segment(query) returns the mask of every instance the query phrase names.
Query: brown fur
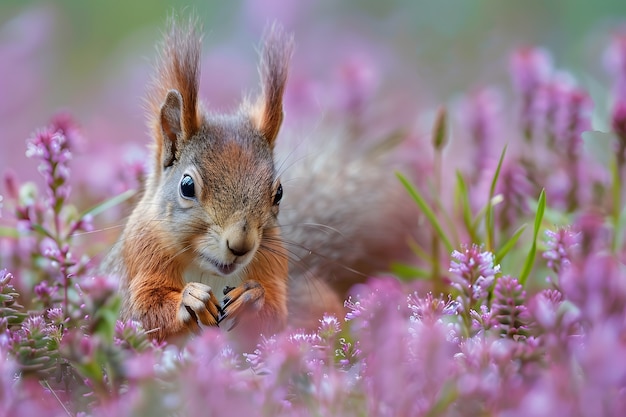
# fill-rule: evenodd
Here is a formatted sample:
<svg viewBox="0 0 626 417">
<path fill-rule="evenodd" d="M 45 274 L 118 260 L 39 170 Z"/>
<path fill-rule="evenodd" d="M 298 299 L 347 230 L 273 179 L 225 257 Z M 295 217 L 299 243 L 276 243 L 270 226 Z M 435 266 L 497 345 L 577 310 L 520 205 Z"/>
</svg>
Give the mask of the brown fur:
<svg viewBox="0 0 626 417">
<path fill-rule="evenodd" d="M 130 218 L 121 237 L 104 264 L 106 270 L 119 276 L 123 302 L 121 318 L 138 320 L 160 340 L 199 329 L 200 325 L 228 324 L 244 338 L 243 348 L 251 348 L 259 333 L 270 334 L 287 325 L 315 328 L 323 311 L 342 316 L 342 301 L 349 286 L 389 267 L 389 262 L 405 257 L 408 251 L 407 238 L 417 222 L 412 203 L 393 174 L 394 166 L 387 154 L 381 154 L 371 147 L 329 134 L 320 135 L 310 144 L 313 149 L 276 139 L 283 117 L 282 97 L 294 41 L 274 25 L 266 32 L 260 62 L 261 94 L 257 99 L 243 102 L 238 113 L 231 115 L 210 115 L 198 100 L 200 41 L 192 20 L 187 26 L 177 27 L 173 22 L 167 34 L 147 100 L 149 121 L 154 139 L 154 170 L 147 179 L 145 193 Z M 278 206 L 272 203 L 278 188 L 273 154 L 281 149 L 299 163 L 291 165 L 285 174 L 285 201 L 278 225 Z M 220 277 L 206 255 L 234 259 L 228 251 L 246 252 L 246 263 L 235 273 Z M 195 200 L 181 197 L 180 184 L 185 174 L 194 177 Z"/>
<path fill-rule="evenodd" d="M 202 110 L 198 97 L 200 42 L 193 20 L 187 25 L 179 27 L 172 21 L 166 37 L 147 100 L 149 121 L 154 139 L 154 167 L 147 180 L 145 192 L 129 219 L 121 237 L 104 264 L 105 269 L 120 276 L 122 303 L 121 318 L 137 320 L 159 340 L 199 329 L 199 325 L 217 325 L 221 319 L 236 322 L 243 317 L 253 317 L 258 330 L 277 331 L 287 323 L 287 257 L 277 225 L 278 205 L 273 203 L 278 186 L 273 158 L 273 148 L 282 118 L 282 95 L 293 41 L 275 26 L 268 32 L 261 58 L 262 91 L 254 106 L 243 104 L 238 114 L 213 116 Z M 229 293 L 230 303 L 223 305 L 219 299 L 223 285 L 237 287 Z M 191 177 L 193 195 L 186 195 L 181 184 L 186 176 Z"/>
<path fill-rule="evenodd" d="M 285 41 L 281 39 L 282 34 L 275 24 L 265 33 L 262 54 L 262 59 L 259 69 L 260 77 L 262 81 L 262 95 L 250 109 L 251 115 L 255 125 L 273 146 L 283 119 L 282 99 L 287 77 L 289 59 L 293 49 L 293 39 L 289 38 Z"/>
<path fill-rule="evenodd" d="M 167 35 L 159 49 L 159 59 L 154 77 L 151 82 L 146 101 L 149 121 L 156 147 L 156 164 L 164 164 L 164 158 L 174 158 L 180 154 L 180 141 L 190 137 L 199 129 L 202 117 L 198 102 L 198 94 L 200 70 L 201 39 L 197 33 L 197 21 L 192 17 L 185 25 L 178 27 L 173 19 L 169 22 Z M 162 106 L 168 94 L 173 89 L 177 90 L 182 99 L 182 118 L 181 122 L 182 132 L 163 132 L 164 126 L 161 111 Z M 167 133 L 172 133 L 175 135 L 167 137 Z"/>
</svg>

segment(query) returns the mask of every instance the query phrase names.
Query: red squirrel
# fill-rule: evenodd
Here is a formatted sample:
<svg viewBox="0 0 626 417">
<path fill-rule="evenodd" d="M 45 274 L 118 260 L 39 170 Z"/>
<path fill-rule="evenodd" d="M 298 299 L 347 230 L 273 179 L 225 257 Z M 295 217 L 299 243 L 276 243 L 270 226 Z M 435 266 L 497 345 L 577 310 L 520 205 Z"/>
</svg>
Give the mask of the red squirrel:
<svg viewBox="0 0 626 417">
<path fill-rule="evenodd" d="M 256 100 L 244 100 L 237 112 L 225 115 L 209 113 L 198 98 L 201 41 L 195 24 L 181 25 L 171 21 L 148 94 L 149 124 L 154 141 L 152 170 L 146 180 L 144 193 L 133 211 L 120 238 L 104 263 L 106 271 L 119 276 L 122 299 L 121 320 L 137 320 L 158 340 L 199 330 L 201 325 L 237 327 L 247 332 L 268 334 L 280 330 L 288 323 L 307 326 L 307 320 L 328 310 L 341 311 L 341 299 L 349 285 L 386 266 L 392 257 L 399 256 L 406 246 L 406 221 L 414 212 L 407 209 L 405 196 L 384 158 L 375 151 L 361 150 L 348 141 L 330 142 L 331 136 L 320 140 L 311 160 L 303 157 L 291 169 L 293 197 L 279 224 L 279 208 L 285 191 L 277 174 L 274 156 L 283 116 L 282 101 L 294 39 L 275 24 L 265 32 L 260 60 L 261 91 Z"/>
</svg>

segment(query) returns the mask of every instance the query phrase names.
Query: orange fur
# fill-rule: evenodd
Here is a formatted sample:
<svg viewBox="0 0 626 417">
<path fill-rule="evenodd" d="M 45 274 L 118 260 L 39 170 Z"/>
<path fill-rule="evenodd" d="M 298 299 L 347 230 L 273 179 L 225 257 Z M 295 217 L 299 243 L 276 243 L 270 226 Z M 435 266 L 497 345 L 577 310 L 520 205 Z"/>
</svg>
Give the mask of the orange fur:
<svg viewBox="0 0 626 417">
<path fill-rule="evenodd" d="M 253 106 L 248 105 L 253 122 L 255 126 L 273 146 L 283 118 L 282 98 L 287 76 L 289 59 L 293 50 L 293 37 L 286 38 L 278 26 L 274 25 L 265 33 L 259 69 L 260 76 L 262 83 L 262 94 Z"/>
<path fill-rule="evenodd" d="M 198 100 L 198 94 L 200 71 L 201 38 L 197 34 L 197 24 L 196 19 L 191 18 L 186 25 L 178 27 L 173 19 L 168 24 L 168 32 L 159 51 L 159 59 L 154 76 L 149 86 L 149 91 L 146 99 L 148 116 L 148 123 L 156 140 L 156 163 L 161 164 L 164 151 L 164 147 L 167 143 L 164 137 L 161 116 L 161 108 L 168 92 L 173 89 L 179 92 L 182 98 L 182 137 L 187 138 L 193 135 L 199 129 L 202 117 Z M 173 154 L 180 154 L 179 144 L 173 143 Z"/>
<path fill-rule="evenodd" d="M 129 219 L 120 239 L 104 263 L 105 269 L 120 276 L 123 320 L 138 320 L 157 339 L 161 340 L 200 329 L 200 325 L 217 325 L 219 320 L 239 318 L 253 313 L 257 334 L 264 330 L 277 331 L 287 323 L 287 257 L 277 225 L 278 206 L 274 200 L 278 185 L 273 158 L 273 148 L 282 118 L 282 98 L 293 41 L 274 26 L 269 33 L 261 60 L 262 92 L 254 107 L 244 103 L 238 114 L 213 116 L 203 111 L 198 99 L 200 41 L 192 20 L 187 26 L 179 27 L 172 22 L 166 37 L 147 100 L 150 125 L 154 139 L 155 164 L 147 180 L 145 192 Z M 238 298 L 225 306 L 218 300 L 220 285 L 236 286 L 229 294 Z"/>
<path fill-rule="evenodd" d="M 146 181 L 145 189 L 120 238 L 103 264 L 105 271 L 120 277 L 123 320 L 138 320 L 159 340 L 198 330 L 203 325 L 232 322 L 244 348 L 251 348 L 258 333 L 269 334 L 286 326 L 315 328 L 323 311 L 342 316 L 342 300 L 351 285 L 386 269 L 391 261 L 405 259 L 410 251 L 406 243 L 419 223 L 411 200 L 392 172 L 400 167 L 390 162 L 390 155 L 340 136 L 318 135 L 310 150 L 277 139 L 283 115 L 282 97 L 294 41 L 275 25 L 266 32 L 260 61 L 261 93 L 255 100 L 245 100 L 236 114 L 218 115 L 207 113 L 198 98 L 200 40 L 192 20 L 186 25 L 170 24 L 147 99 L 148 119 L 154 141 L 154 166 Z M 279 186 L 273 155 L 276 148 L 286 144 L 289 154 L 299 161 L 284 172 L 288 209 L 281 214 L 281 227 L 278 223 L 278 205 L 274 202 Z"/>
</svg>

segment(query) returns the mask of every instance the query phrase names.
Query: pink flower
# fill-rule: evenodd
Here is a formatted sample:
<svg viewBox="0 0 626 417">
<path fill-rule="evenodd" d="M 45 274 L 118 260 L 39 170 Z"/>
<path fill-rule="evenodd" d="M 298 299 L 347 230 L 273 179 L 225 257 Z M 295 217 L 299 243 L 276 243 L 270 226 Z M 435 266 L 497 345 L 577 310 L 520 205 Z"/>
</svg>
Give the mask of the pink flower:
<svg viewBox="0 0 626 417">
<path fill-rule="evenodd" d="M 514 86 L 518 92 L 522 93 L 523 96 L 534 94 L 535 90 L 550 78 L 553 70 L 552 58 L 548 51 L 542 48 L 534 47 L 524 47 L 515 51 L 510 60 L 510 70 Z"/>
<path fill-rule="evenodd" d="M 553 270 L 558 274 L 570 264 L 572 255 L 573 255 L 580 242 L 581 234 L 573 231 L 568 227 L 557 228 L 557 231 L 546 230 L 545 234 L 548 239 L 546 243 L 547 249 L 543 254 L 543 258 L 547 260 L 547 266 Z"/>
<path fill-rule="evenodd" d="M 512 56 L 510 60 L 510 71 L 514 87 L 521 97 L 521 104 L 520 117 L 523 131 L 527 141 L 532 137 L 537 126 L 540 122 L 537 118 L 536 112 L 532 111 L 537 94 L 542 86 L 550 79 L 553 69 L 551 56 L 547 51 L 541 48 L 529 47 L 518 49 Z"/>
<path fill-rule="evenodd" d="M 483 301 L 487 298 L 488 291 L 500 270 L 500 265 L 494 265 L 495 255 L 488 251 L 482 251 L 478 245 L 472 244 L 470 247 L 464 246 L 463 253 L 455 250 L 451 255 L 452 259 L 449 270 L 452 274 L 450 278 L 452 282 L 451 286 L 459 291 L 464 302 L 464 308 L 468 309 L 478 301 Z"/>
</svg>

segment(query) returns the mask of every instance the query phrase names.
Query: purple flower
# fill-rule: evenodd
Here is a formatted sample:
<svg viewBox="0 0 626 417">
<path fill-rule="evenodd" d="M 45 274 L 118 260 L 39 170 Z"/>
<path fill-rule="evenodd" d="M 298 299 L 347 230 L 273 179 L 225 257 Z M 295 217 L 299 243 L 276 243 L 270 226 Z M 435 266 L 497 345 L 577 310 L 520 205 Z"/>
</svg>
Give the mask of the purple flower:
<svg viewBox="0 0 626 417">
<path fill-rule="evenodd" d="M 360 317 L 363 315 L 364 309 L 359 299 L 355 299 L 353 302 L 353 297 L 349 296 L 347 300 L 344 302 L 344 306 L 348 309 L 345 319 L 346 321 L 350 321 Z"/>
<path fill-rule="evenodd" d="M 626 31 L 623 30 L 615 34 L 604 54 L 604 63 L 607 70 L 614 80 L 614 93 L 616 97 L 623 97 L 626 92 Z"/>
<path fill-rule="evenodd" d="M 613 79 L 613 91 L 614 101 L 611 113 L 611 128 L 618 138 L 617 149 L 617 157 L 618 169 L 621 171 L 626 163 L 626 31 L 623 30 L 615 35 L 610 45 L 605 52 L 605 65 L 607 70 Z"/>
<path fill-rule="evenodd" d="M 358 340 L 352 343 L 347 341 L 344 337 L 339 339 L 340 348 L 336 349 L 335 354 L 341 367 L 346 370 L 357 363 L 361 358 L 361 351 L 359 347 L 359 342 Z"/>
<path fill-rule="evenodd" d="M 42 335 L 48 335 L 52 333 L 55 329 L 46 322 L 43 316 L 36 315 L 38 316 L 32 316 L 26 319 L 23 324 L 23 329 L 28 336 L 33 338 Z"/>
<path fill-rule="evenodd" d="M 552 58 L 549 52 L 543 48 L 535 47 L 525 47 L 519 49 L 512 54 L 510 61 L 510 70 L 513 83 L 516 90 L 524 95 L 534 93 L 535 90 L 550 78 L 553 70 Z"/>
<path fill-rule="evenodd" d="M 570 264 L 572 257 L 579 245 L 581 236 L 580 232 L 575 232 L 569 227 L 563 227 L 556 230 L 557 231 L 546 230 L 545 234 L 547 238 L 546 245 L 547 249 L 543 254 L 543 258 L 547 260 L 547 266 L 558 274 Z"/>
<path fill-rule="evenodd" d="M 129 321 L 123 322 L 118 320 L 115 325 L 113 340 L 115 345 L 136 351 L 137 352 L 141 352 L 147 350 L 152 344 L 148 338 L 148 336 L 138 321 Z"/>
<path fill-rule="evenodd" d="M 62 206 L 69 196 L 70 190 L 70 185 L 66 183 L 69 178 L 69 170 L 68 163 L 71 159 L 72 155 L 69 148 L 67 140 L 61 131 L 55 130 L 48 128 L 37 131 L 28 141 L 27 146 L 26 156 L 30 158 L 35 158 L 40 160 L 39 171 L 43 176 L 47 186 L 49 200 L 48 203 L 50 207 L 54 208 L 55 213 L 60 212 Z"/>
<path fill-rule="evenodd" d="M 464 246 L 463 253 L 455 250 L 451 255 L 452 258 L 449 270 L 452 274 L 451 277 L 451 286 L 460 292 L 463 308 L 468 310 L 477 302 L 486 300 L 489 289 L 492 285 L 500 269 L 500 265 L 494 265 L 495 255 L 488 251 L 481 251 L 481 247 L 473 243 L 470 247 Z"/>
<path fill-rule="evenodd" d="M 59 307 L 55 307 L 47 310 L 46 315 L 48 319 L 52 324 L 57 325 L 63 324 L 63 323 L 68 321 L 69 320 L 65 318 L 63 310 Z"/>
<path fill-rule="evenodd" d="M 502 112 L 502 97 L 500 92 L 494 88 L 483 88 L 470 95 L 464 102 L 460 111 L 463 125 L 469 132 L 473 145 L 474 152 L 472 165 L 474 172 L 470 175 L 474 182 L 478 180 L 483 172 L 493 163 L 495 142 L 501 130 Z"/>
<path fill-rule="evenodd" d="M 610 232 L 607 228 L 604 215 L 593 208 L 579 214 L 574 225 L 574 229 L 580 231 L 579 244 L 580 242 L 580 251 L 576 251 L 582 256 L 586 256 L 606 250 L 609 246 L 609 242 Z"/>
<path fill-rule="evenodd" d="M 529 212 L 528 203 L 528 198 L 533 195 L 534 189 L 533 185 L 529 179 L 530 175 L 529 171 L 523 164 L 518 161 L 504 161 L 500 173 L 499 179 L 496 188 L 496 193 L 501 195 L 503 200 L 501 204 L 495 209 L 498 214 L 498 220 L 501 228 L 506 230 L 516 223 L 517 219 L 521 216 L 525 215 Z M 490 182 L 494 173 L 489 172 L 487 178 Z"/>
<path fill-rule="evenodd" d="M 1 269 L 0 272 L 0 287 L 4 288 L 6 286 L 12 281 L 13 277 L 14 276 L 5 269 Z"/>
<path fill-rule="evenodd" d="M 358 116 L 366 104 L 370 102 L 375 91 L 379 83 L 379 77 L 378 70 L 374 64 L 374 60 L 369 57 L 363 56 L 350 56 L 339 69 L 338 74 L 338 94 L 336 98 L 340 109 L 350 116 Z"/>
<path fill-rule="evenodd" d="M 80 287 L 89 298 L 97 305 L 103 304 L 111 295 L 117 291 L 118 287 L 118 282 L 114 277 L 107 275 L 93 275 L 95 276 L 84 277 L 80 282 Z"/>
<path fill-rule="evenodd" d="M 427 323 L 432 323 L 438 320 L 445 315 L 451 315 L 455 314 L 458 308 L 458 303 L 452 300 L 449 294 L 445 300 L 443 294 L 436 298 L 430 291 L 423 297 L 419 297 L 418 292 L 412 292 L 407 298 L 407 303 L 409 308 L 412 312 L 412 317 L 417 320 L 423 321 Z"/>
<path fill-rule="evenodd" d="M 20 324 L 26 316 L 22 306 L 17 302 L 19 295 L 12 283 L 14 276 L 5 269 L 0 269 L 0 316 L 6 319 L 8 325 L 13 325 Z"/>
<path fill-rule="evenodd" d="M 623 318 L 624 310 L 626 303 L 626 275 L 621 264 L 614 256 L 604 253 L 593 253 L 583 258 L 572 262 L 571 266 L 562 272 L 560 281 L 565 297 L 573 302 L 581 309 L 584 319 L 590 323 L 598 323 L 614 317 Z"/>
<path fill-rule="evenodd" d="M 525 305 L 526 297 L 526 293 L 521 285 L 516 278 L 506 275 L 498 279 L 494 289 L 492 307 L 492 318 L 494 326 L 499 331 L 501 335 L 517 340 L 524 338 L 528 335 L 528 326 L 527 328 L 528 316 L 527 308 Z"/>
<path fill-rule="evenodd" d="M 484 331 L 492 328 L 494 324 L 493 311 L 486 305 L 482 304 L 475 309 L 470 310 L 471 326 L 472 334 L 475 334 L 477 336 Z"/>
<path fill-rule="evenodd" d="M 618 98 L 613 107 L 612 115 L 611 120 L 611 125 L 613 132 L 615 132 L 618 137 L 622 142 L 626 142 L 626 99 Z"/>
<path fill-rule="evenodd" d="M 339 322 L 335 316 L 326 314 L 319 320 L 320 324 L 318 329 L 318 333 L 323 340 L 328 341 L 334 340 L 335 336 L 341 331 L 341 327 Z"/>
<path fill-rule="evenodd" d="M 389 301 L 394 299 L 402 294 L 401 287 L 395 278 L 383 278 L 373 279 L 365 284 L 357 286 L 353 289 L 355 296 L 349 296 L 344 305 L 348 310 L 345 319 L 347 321 L 353 321 L 352 326 L 359 328 L 368 326 L 371 320 L 375 318 L 376 311 L 386 305 Z"/>
<path fill-rule="evenodd" d="M 63 112 L 57 113 L 52 119 L 50 126 L 52 131 L 61 133 L 65 138 L 66 142 L 66 148 L 74 150 L 80 147 L 83 141 L 83 138 L 79 128 L 71 114 L 64 110 Z"/>
<path fill-rule="evenodd" d="M 526 138 L 531 139 L 536 128 L 540 123 L 533 108 L 536 97 L 539 90 L 550 78 L 553 70 L 551 55 L 543 48 L 527 47 L 518 49 L 513 55 L 510 60 L 510 70 L 513 83 L 516 90 L 521 97 L 521 119 L 522 129 Z"/>
<path fill-rule="evenodd" d="M 556 146 L 566 151 L 568 155 L 579 155 L 582 144 L 581 134 L 591 128 L 591 118 L 592 102 L 587 92 L 579 88 L 572 86 L 567 82 L 560 83 L 559 80 L 554 80 L 550 90 L 552 94 L 550 98 L 554 103 L 554 118 L 551 131 L 556 141 Z"/>
<path fill-rule="evenodd" d="M 54 298 L 58 291 L 58 287 L 54 287 L 49 285 L 48 281 L 42 281 L 36 284 L 34 288 L 34 292 L 38 300 L 45 306 L 51 305 Z"/>
</svg>

